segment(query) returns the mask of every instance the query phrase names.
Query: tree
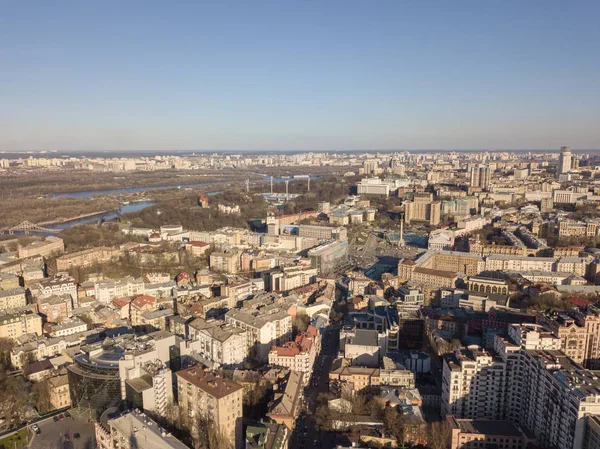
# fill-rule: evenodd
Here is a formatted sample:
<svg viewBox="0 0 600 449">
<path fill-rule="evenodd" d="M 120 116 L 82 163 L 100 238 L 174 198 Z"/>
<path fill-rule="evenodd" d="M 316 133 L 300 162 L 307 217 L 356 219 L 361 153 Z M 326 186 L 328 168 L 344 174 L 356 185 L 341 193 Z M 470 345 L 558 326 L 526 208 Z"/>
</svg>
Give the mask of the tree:
<svg viewBox="0 0 600 449">
<path fill-rule="evenodd" d="M 0 370 L 3 371 L 11 366 L 11 352 L 15 344 L 14 340 L 6 338 L 0 338 Z"/>
<path fill-rule="evenodd" d="M 437 421 L 429 424 L 427 430 L 427 438 L 428 444 L 431 449 L 446 449 L 450 446 L 451 436 L 451 430 L 449 425 L 447 421 Z"/>
<path fill-rule="evenodd" d="M 214 421 L 200 413 L 199 413 L 196 420 L 197 434 L 194 439 L 194 449 L 230 449 L 231 445 L 229 438 L 220 431 L 214 422 Z"/>
<path fill-rule="evenodd" d="M 385 408 L 383 420 L 384 424 L 385 431 L 396 440 L 398 445 L 404 441 L 404 423 L 403 416 L 393 407 L 389 406 Z"/>
<path fill-rule="evenodd" d="M 32 393 L 32 402 L 40 414 L 45 414 L 49 412 L 52 408 L 50 398 L 50 391 L 48 382 L 45 380 L 36 383 L 33 385 L 31 395 Z"/>
<path fill-rule="evenodd" d="M 301 333 L 306 331 L 310 322 L 310 317 L 307 315 L 302 313 L 298 313 L 300 314 L 297 314 L 293 322 L 293 329 L 294 335 Z"/>
</svg>

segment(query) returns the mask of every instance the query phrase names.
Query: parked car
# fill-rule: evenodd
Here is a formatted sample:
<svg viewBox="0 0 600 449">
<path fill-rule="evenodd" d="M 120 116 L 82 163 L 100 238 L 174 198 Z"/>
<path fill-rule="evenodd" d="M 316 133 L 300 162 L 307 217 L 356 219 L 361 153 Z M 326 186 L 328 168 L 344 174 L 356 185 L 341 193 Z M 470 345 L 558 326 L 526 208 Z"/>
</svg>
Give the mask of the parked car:
<svg viewBox="0 0 600 449">
<path fill-rule="evenodd" d="M 37 424 L 33 424 L 31 428 L 32 428 L 32 429 L 36 434 L 40 434 L 41 432 L 41 431 L 38 425 Z"/>
</svg>

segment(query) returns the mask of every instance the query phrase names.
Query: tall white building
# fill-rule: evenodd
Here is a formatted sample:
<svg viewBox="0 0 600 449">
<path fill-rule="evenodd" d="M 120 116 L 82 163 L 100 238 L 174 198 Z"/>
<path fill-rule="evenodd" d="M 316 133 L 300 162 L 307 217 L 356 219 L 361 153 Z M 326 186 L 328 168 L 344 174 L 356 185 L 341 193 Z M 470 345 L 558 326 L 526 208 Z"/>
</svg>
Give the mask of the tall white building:
<svg viewBox="0 0 600 449">
<path fill-rule="evenodd" d="M 479 350 L 465 350 L 445 356 L 443 368 L 442 401 L 442 415 L 453 415 L 458 418 L 481 419 L 508 419 L 520 427 L 529 429 L 535 436 L 540 446 L 561 449 L 582 449 L 584 445 L 587 415 L 600 415 L 600 381 L 594 373 L 585 369 L 556 348 L 558 342 L 544 328 L 527 326 L 521 329 L 512 326 L 508 338 L 496 334 L 494 342 L 495 355 Z"/>
<path fill-rule="evenodd" d="M 559 162 L 558 169 L 558 174 L 564 174 L 570 172 L 572 165 L 572 157 L 571 148 L 567 146 L 562 146 L 560 152 Z"/>
</svg>

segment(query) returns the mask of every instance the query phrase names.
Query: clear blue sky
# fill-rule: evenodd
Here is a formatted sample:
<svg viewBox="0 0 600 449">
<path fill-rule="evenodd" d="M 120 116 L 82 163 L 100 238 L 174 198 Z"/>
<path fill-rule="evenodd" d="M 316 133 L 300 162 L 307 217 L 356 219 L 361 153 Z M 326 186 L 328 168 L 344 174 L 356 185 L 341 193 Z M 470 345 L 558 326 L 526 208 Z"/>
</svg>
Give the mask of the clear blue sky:
<svg viewBox="0 0 600 449">
<path fill-rule="evenodd" d="M 55 1 L 0 0 L 0 150 L 255 149 L 297 150 L 370 149 L 544 149 L 570 145 L 574 148 L 600 148 L 600 1 L 509 0 L 495 1 L 417 0 L 343 0 L 166 2 L 140 1 Z"/>
</svg>

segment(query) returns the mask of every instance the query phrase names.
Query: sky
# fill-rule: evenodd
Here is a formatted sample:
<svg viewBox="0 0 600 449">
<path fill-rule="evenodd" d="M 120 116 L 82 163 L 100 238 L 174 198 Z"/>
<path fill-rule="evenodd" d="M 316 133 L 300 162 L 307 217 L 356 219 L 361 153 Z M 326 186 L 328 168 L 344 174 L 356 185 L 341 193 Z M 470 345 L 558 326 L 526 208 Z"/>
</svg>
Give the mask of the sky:
<svg viewBox="0 0 600 449">
<path fill-rule="evenodd" d="M 58 1 L 0 0 L 0 151 L 181 150 L 257 150 L 556 149 L 565 144 L 577 149 L 600 149 L 600 5 L 599 1 L 509 0 L 408 0 L 188 1 Z"/>
</svg>

